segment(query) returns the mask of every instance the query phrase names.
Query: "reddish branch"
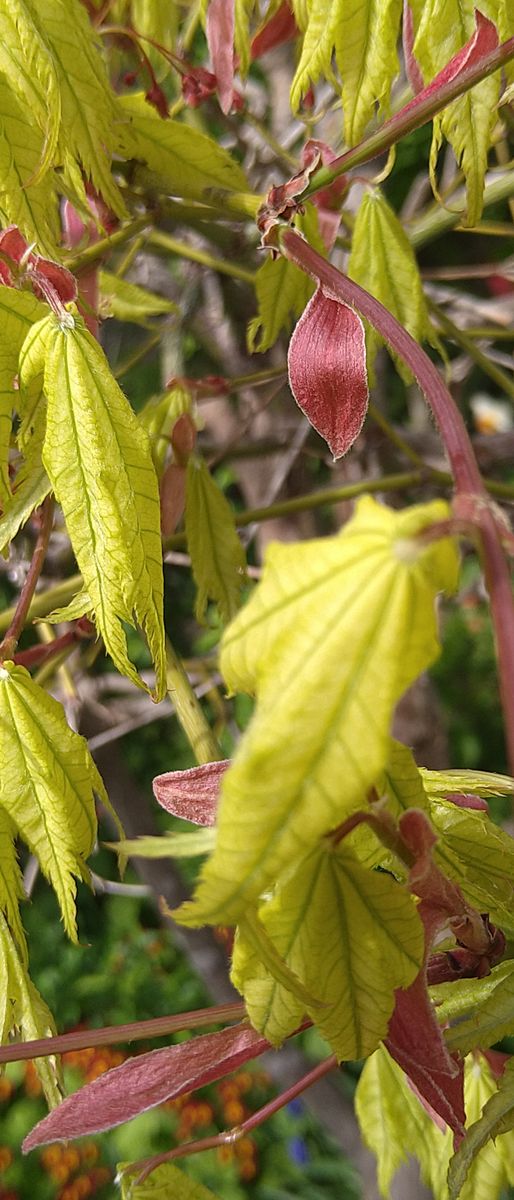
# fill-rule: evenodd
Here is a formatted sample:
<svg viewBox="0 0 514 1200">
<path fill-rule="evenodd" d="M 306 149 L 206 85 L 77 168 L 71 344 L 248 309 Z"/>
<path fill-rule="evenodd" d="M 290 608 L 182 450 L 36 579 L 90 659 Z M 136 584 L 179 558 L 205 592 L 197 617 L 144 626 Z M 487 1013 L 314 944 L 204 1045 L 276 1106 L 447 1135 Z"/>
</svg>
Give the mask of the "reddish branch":
<svg viewBox="0 0 514 1200">
<path fill-rule="evenodd" d="M 40 514 L 40 528 L 30 566 L 21 592 L 16 607 L 13 619 L 0 646 L 0 661 L 11 659 L 16 649 L 17 643 L 26 623 L 28 613 L 43 566 L 47 551 L 53 524 L 54 504 L 54 499 L 52 494 L 46 498 L 41 507 Z"/>
</svg>

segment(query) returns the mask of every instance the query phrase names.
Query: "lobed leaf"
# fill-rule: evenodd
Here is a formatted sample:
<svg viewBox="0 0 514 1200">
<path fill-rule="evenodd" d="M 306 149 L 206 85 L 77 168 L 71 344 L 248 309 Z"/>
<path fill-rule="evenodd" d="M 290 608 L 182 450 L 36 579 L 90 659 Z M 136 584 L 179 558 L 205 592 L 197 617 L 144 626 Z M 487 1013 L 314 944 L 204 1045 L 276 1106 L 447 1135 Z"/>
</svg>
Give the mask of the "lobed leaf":
<svg viewBox="0 0 514 1200">
<path fill-rule="evenodd" d="M 493 922 L 514 928 L 512 913 L 514 894 L 514 839 L 491 821 L 487 814 L 479 810 L 459 807 L 450 801 L 439 798 L 431 801 L 430 810 L 431 819 L 439 838 L 435 853 L 436 860 L 449 878 L 455 880 L 470 903 L 482 911 L 490 912 Z"/>
<path fill-rule="evenodd" d="M 42 467 L 27 475 L 21 480 L 6 510 L 0 519 L 0 553 L 4 553 L 11 542 L 32 514 L 42 503 L 51 490 L 51 486 L 45 471 Z"/>
<path fill-rule="evenodd" d="M 514 794 L 514 780 L 508 776 L 494 773 L 465 770 L 432 771 L 422 767 L 420 771 L 426 791 L 430 797 L 445 797 L 452 793 L 471 793 L 480 797 L 505 796 Z"/>
<path fill-rule="evenodd" d="M 74 327 L 64 327 L 50 316 L 48 346 L 45 364 L 45 390 L 49 407 L 42 459 L 62 509 L 84 584 L 84 611 L 93 611 L 96 625 L 117 668 L 139 685 L 146 688 L 128 657 L 123 621 L 140 626 L 146 636 L 156 670 L 155 698 L 161 699 L 167 689 L 163 621 L 163 589 L 158 488 L 147 437 L 111 373 L 102 350 L 78 318 L 71 318 Z"/>
<path fill-rule="evenodd" d="M 421 547 L 415 534 L 448 514 L 446 504 L 438 502 L 396 513 L 365 497 L 339 536 L 297 545 L 274 545 L 269 549 L 263 577 L 252 598 L 226 632 L 221 653 L 221 670 L 230 689 L 257 693 L 257 710 L 223 782 L 216 850 L 204 868 L 194 901 L 179 909 L 179 919 L 187 924 L 234 922 L 252 901 L 329 831 L 360 806 L 386 766 L 389 749 L 389 723 L 398 698 L 416 675 L 438 655 L 433 596 L 441 589 L 455 586 L 458 563 L 455 547 L 448 539 Z"/>
<path fill-rule="evenodd" d="M 242 169 L 224 148 L 195 128 L 170 119 L 162 120 L 149 106 L 141 95 L 124 96 L 118 103 L 120 118 L 125 118 L 125 124 L 120 123 L 118 130 L 118 148 L 125 156 L 141 160 L 146 164 L 160 187 L 172 194 L 208 202 L 210 190 L 248 191 L 248 184 Z"/>
<path fill-rule="evenodd" d="M 65 1099 L 58 1109 L 42 1119 L 24 1140 L 23 1148 L 25 1152 L 48 1142 L 65 1140 L 112 1128 L 168 1100 L 213 1082 L 269 1049 L 269 1044 L 248 1026 L 241 1024 L 212 1034 L 202 1035 L 181 1043 L 130 1058 L 119 1066 L 110 1070 Z"/>
<path fill-rule="evenodd" d="M 62 104 L 57 67 L 45 24 L 36 0 L 9 0 L 8 4 L 3 3 L 0 7 L 0 68 L 16 96 L 23 111 L 31 113 L 44 137 L 36 173 L 40 178 L 47 172 L 53 161 L 57 149 L 62 111 Z"/>
<path fill-rule="evenodd" d="M 76 941 L 74 877 L 88 879 L 86 859 L 92 850 L 96 835 L 95 794 L 104 797 L 105 789 L 83 738 L 78 736 L 67 724 L 62 706 L 36 684 L 24 668 L 5 662 L 0 669 L 0 755 L 3 766 L 0 782 L 0 804 L 12 819 L 18 832 L 38 859 L 58 898 L 66 931 Z"/>
<path fill-rule="evenodd" d="M 414 903 L 407 891 L 388 874 L 363 869 L 351 851 L 342 843 L 335 847 L 326 845 L 311 851 L 288 881 L 259 911 L 259 918 L 280 955 L 308 991 L 323 998 L 323 1004 L 314 1008 L 308 1001 L 305 1007 L 340 1060 L 369 1056 L 386 1034 L 395 1003 L 395 989 L 408 986 L 419 972 L 424 956 L 424 933 Z M 302 1012 L 292 991 L 260 954 L 260 962 L 247 956 L 245 928 L 238 930 L 232 978 L 244 995 L 250 1017 L 261 1033 L 273 1044 L 277 1044 L 297 1026 Z"/>
<path fill-rule="evenodd" d="M 236 530 L 234 514 L 227 500 L 210 473 L 205 463 L 200 457 L 192 455 L 188 460 L 186 478 L 185 528 L 193 575 L 197 588 L 197 596 L 195 609 L 197 621 L 204 621 L 208 599 L 214 600 L 219 608 L 221 618 L 225 623 L 234 616 L 240 604 L 241 588 L 246 580 L 246 560 L 244 550 Z"/>
<path fill-rule="evenodd" d="M 348 275 L 383 304 L 418 342 L 433 337 L 416 259 L 411 245 L 399 220 L 377 187 L 365 194 L 358 211 L 352 238 L 352 248 L 348 265 Z M 368 325 L 366 339 L 368 355 L 368 367 L 371 371 L 377 349 L 383 340 Z M 412 379 L 410 370 L 395 356 L 398 371 L 407 383 Z"/>
</svg>

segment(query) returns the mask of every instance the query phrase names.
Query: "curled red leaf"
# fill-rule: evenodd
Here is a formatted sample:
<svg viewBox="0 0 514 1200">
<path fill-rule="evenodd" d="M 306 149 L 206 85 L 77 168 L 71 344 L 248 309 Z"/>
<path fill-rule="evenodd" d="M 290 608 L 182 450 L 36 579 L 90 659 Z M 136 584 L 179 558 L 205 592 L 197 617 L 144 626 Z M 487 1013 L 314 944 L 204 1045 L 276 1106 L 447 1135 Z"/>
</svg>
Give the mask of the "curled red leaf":
<svg viewBox="0 0 514 1200">
<path fill-rule="evenodd" d="M 218 1079 L 271 1048 L 268 1042 L 248 1026 L 241 1024 L 213 1034 L 203 1035 L 182 1043 L 133 1057 L 102 1075 L 70 1096 L 38 1123 L 25 1139 L 23 1146 L 24 1153 L 45 1143 L 97 1133 L 114 1127 L 172 1098 Z"/>
<path fill-rule="evenodd" d="M 475 8 L 476 30 L 467 43 L 450 60 L 428 85 L 418 92 L 418 94 L 391 119 L 391 123 L 400 117 L 404 117 L 407 112 L 413 111 L 431 96 L 436 94 L 442 86 L 453 81 L 465 70 L 478 64 L 483 57 L 497 47 L 499 43 L 498 33 L 495 24 Z"/>
<path fill-rule="evenodd" d="M 34 252 L 16 226 L 10 226 L 0 232 L 0 282 L 7 286 L 18 287 L 30 287 L 38 299 L 46 301 L 60 314 L 63 305 L 76 299 L 77 295 L 77 283 L 70 271 L 56 262 L 45 258 Z"/>
<path fill-rule="evenodd" d="M 289 346 L 288 361 L 290 386 L 296 401 L 311 424 L 326 441 L 335 459 L 339 458 L 347 452 L 357 437 L 364 423 L 369 400 L 365 353 L 365 339 L 363 322 L 353 309 L 330 298 L 320 285 L 303 313 L 293 333 Z"/>
<path fill-rule="evenodd" d="M 230 763 L 230 759 L 217 762 L 212 762 L 186 770 L 165 773 L 154 778 L 153 783 L 154 793 L 161 807 L 175 816 L 188 820 L 198 825 L 211 826 L 215 824 L 222 778 Z"/>
<path fill-rule="evenodd" d="M 254 61 L 272 49 L 295 37 L 298 32 L 294 16 L 288 3 L 284 1 L 278 10 L 254 37 L 251 46 L 251 56 Z"/>
</svg>

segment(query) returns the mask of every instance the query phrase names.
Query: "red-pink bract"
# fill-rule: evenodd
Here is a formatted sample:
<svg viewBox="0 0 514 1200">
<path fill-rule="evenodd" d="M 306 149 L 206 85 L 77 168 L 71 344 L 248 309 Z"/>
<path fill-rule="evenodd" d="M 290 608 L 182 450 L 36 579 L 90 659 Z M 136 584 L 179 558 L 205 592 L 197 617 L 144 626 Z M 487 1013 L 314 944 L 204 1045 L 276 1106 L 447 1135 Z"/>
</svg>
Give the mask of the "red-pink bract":
<svg viewBox="0 0 514 1200">
<path fill-rule="evenodd" d="M 161 807 L 174 815 L 198 825 L 211 826 L 215 824 L 222 778 L 230 764 L 230 759 L 217 762 L 213 762 L 185 770 L 165 773 L 153 779 L 153 791 Z"/>
<path fill-rule="evenodd" d="M 288 360 L 290 386 L 296 401 L 311 424 L 326 441 L 335 460 L 347 452 L 361 431 L 367 411 L 369 398 L 366 367 L 364 325 L 353 309 L 330 298 L 320 286 L 309 302 L 296 326 L 289 345 Z"/>
<path fill-rule="evenodd" d="M 65 304 L 75 300 L 77 296 L 77 283 L 70 271 L 56 262 L 45 258 L 34 252 L 16 226 L 10 226 L 0 232 L 0 281 L 8 286 L 16 286 L 21 283 L 30 285 L 38 299 Z"/>
<path fill-rule="evenodd" d="M 415 110 L 418 105 L 437 92 L 442 85 L 452 82 L 462 71 L 479 63 L 482 57 L 497 47 L 499 43 L 498 33 L 494 23 L 484 16 L 479 10 L 475 9 L 476 30 L 474 34 L 462 48 L 446 65 L 427 86 L 422 89 L 415 97 L 396 114 L 392 121 L 404 116 L 408 112 Z"/>
<path fill-rule="evenodd" d="M 207 39 L 213 70 L 216 76 L 220 106 L 224 114 L 228 115 L 231 110 L 233 99 L 234 61 L 234 25 L 235 21 L 234 6 L 234 0 L 211 0 L 207 13 L 206 29 Z"/>
<path fill-rule="evenodd" d="M 271 1048 L 268 1042 L 248 1026 L 241 1024 L 213 1034 L 203 1035 L 182 1043 L 130 1058 L 121 1065 L 105 1073 L 70 1096 L 38 1123 L 22 1144 L 24 1152 L 46 1143 L 102 1132 L 130 1120 L 139 1114 L 168 1100 L 218 1079 Z"/>
</svg>

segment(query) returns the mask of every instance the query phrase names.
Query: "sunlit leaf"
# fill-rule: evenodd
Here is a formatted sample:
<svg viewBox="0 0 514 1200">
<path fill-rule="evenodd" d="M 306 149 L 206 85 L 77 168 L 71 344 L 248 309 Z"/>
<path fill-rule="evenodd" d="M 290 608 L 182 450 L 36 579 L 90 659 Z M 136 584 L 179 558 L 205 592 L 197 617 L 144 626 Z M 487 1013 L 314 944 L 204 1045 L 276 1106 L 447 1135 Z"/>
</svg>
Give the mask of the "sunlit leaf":
<svg viewBox="0 0 514 1200">
<path fill-rule="evenodd" d="M 364 1141 L 376 1156 L 379 1188 L 384 1197 L 390 1197 L 390 1186 L 399 1167 L 412 1155 L 419 1161 L 423 1180 L 437 1198 L 444 1195 L 444 1179 L 451 1151 L 451 1135 L 449 1130 L 442 1132 L 431 1118 L 407 1082 L 405 1075 L 382 1045 L 365 1063 L 357 1087 L 355 1100 L 357 1116 Z"/>
<path fill-rule="evenodd" d="M 12 423 L 13 409 L 18 406 L 14 383 L 18 367 L 18 358 L 21 347 L 32 323 L 39 320 L 46 310 L 44 305 L 39 302 L 31 292 L 20 291 L 0 284 L 0 501 L 4 510 L 11 501 L 11 492 L 8 467 Z"/>
<path fill-rule="evenodd" d="M 3 913 L 0 914 L 0 1042 L 6 1042 L 11 1034 L 25 1042 L 55 1035 L 56 1029 L 51 1013 L 27 973 L 26 963 L 13 939 Z M 47 1057 L 35 1060 L 36 1069 L 48 1104 L 52 1108 L 59 1104 L 62 1094 L 60 1075 L 53 1057 Z"/>
<path fill-rule="evenodd" d="M 455 548 L 449 540 L 422 546 L 415 542 L 419 530 L 446 516 L 447 508 L 440 502 L 396 513 L 366 497 L 339 536 L 295 545 L 273 545 L 268 551 L 264 575 L 251 600 L 227 630 L 222 649 L 221 670 L 230 689 L 257 693 L 257 710 L 223 782 L 216 851 L 203 870 L 195 901 L 179 910 L 185 924 L 231 922 L 285 869 L 360 805 L 386 765 L 389 748 L 389 726 L 394 705 L 410 682 L 438 653 L 433 596 L 442 588 L 454 588 L 458 564 Z"/>
<path fill-rule="evenodd" d="M 499 1082 L 497 1090 L 493 1090 L 492 1074 L 480 1058 L 475 1071 L 477 1094 L 475 1102 L 470 1108 L 470 1119 L 475 1118 L 457 1152 L 450 1163 L 448 1175 L 449 1198 L 453 1200 L 463 1196 L 468 1200 L 475 1200 L 476 1195 L 485 1200 L 498 1193 L 491 1190 L 491 1181 L 499 1176 L 500 1186 L 505 1184 L 506 1176 L 499 1168 L 494 1160 L 498 1157 L 499 1135 L 506 1133 L 514 1128 L 514 1063 L 509 1061 Z M 474 1190 L 476 1176 L 483 1179 L 480 1192 Z M 491 1139 L 495 1139 L 495 1148 L 487 1146 Z M 484 1146 L 489 1152 L 484 1156 Z M 509 1147 L 512 1154 L 512 1140 Z"/>
<path fill-rule="evenodd" d="M 161 187 L 174 195 L 194 198 L 208 202 L 210 189 L 235 191 L 248 190 L 247 180 L 241 168 L 225 149 L 195 128 L 173 120 L 162 120 L 140 96 L 125 96 L 120 102 L 120 119 L 125 118 L 126 125 L 120 123 L 118 133 L 120 150 L 128 157 L 133 157 L 146 163 L 152 175 Z"/>
<path fill-rule="evenodd" d="M 4 552 L 6 548 L 29 518 L 34 510 L 41 505 L 51 490 L 51 486 L 45 471 L 42 467 L 23 479 L 10 502 L 6 511 L 0 519 L 0 553 Z"/>
<path fill-rule="evenodd" d="M 479 221 L 482 210 L 484 178 L 500 86 L 500 72 L 486 78 L 450 104 L 434 119 L 431 155 L 431 168 L 434 175 L 439 150 L 444 137 L 449 141 L 466 178 L 467 190 L 467 205 L 466 224 L 473 226 Z M 476 7 L 475 0 L 410 0 L 417 27 L 414 52 L 427 83 L 472 39 L 467 57 L 470 64 L 483 48 L 483 52 L 494 47 L 498 40 L 494 24 L 498 16 L 497 0 L 481 0 L 479 15 L 475 17 Z"/>
<path fill-rule="evenodd" d="M 2 768 L 0 779 L 0 803 L 12 819 L 19 833 L 39 860 L 42 869 L 54 887 L 60 905 L 66 931 L 76 941 L 74 877 L 88 879 L 86 860 L 92 850 L 96 834 L 95 794 L 104 797 L 103 784 L 89 753 L 86 742 L 68 726 L 62 706 L 36 684 L 24 668 L 5 662 L 0 669 L 0 745 Z"/>
<path fill-rule="evenodd" d="M 454 985 L 440 985 L 432 990 L 438 1009 L 438 1017 L 442 1020 L 447 1019 L 451 1024 L 445 1032 L 445 1039 L 450 1050 L 465 1054 L 477 1046 L 486 1049 L 514 1032 L 514 962 L 510 958 L 492 969 L 491 974 L 482 980 L 456 980 Z"/>
<path fill-rule="evenodd" d="M 512 795 L 514 791 L 514 780 L 508 776 L 494 773 L 465 770 L 434 771 L 421 767 L 420 771 L 427 793 L 432 797 L 445 797 L 454 793 L 471 793 L 485 798 L 495 796 Z"/>
<path fill-rule="evenodd" d="M 119 842 L 107 844 L 119 854 L 126 856 L 131 856 L 154 859 L 165 858 L 186 858 L 209 853 L 213 848 L 215 841 L 215 832 L 211 829 L 205 828 L 189 832 L 169 832 L 159 836 L 143 836 L 133 839 L 126 839 Z"/>
<path fill-rule="evenodd" d="M 156 668 L 155 696 L 161 699 L 167 689 L 162 608 L 163 591 L 159 504 L 157 482 L 145 433 L 111 373 L 102 350 L 77 317 L 72 319 L 73 327 L 61 327 L 53 317 L 49 317 L 50 332 L 45 368 L 45 387 L 48 409 L 43 461 L 62 509 L 97 627 L 118 669 L 140 686 L 145 686 L 128 658 L 123 621 L 143 628 Z"/>
<path fill-rule="evenodd" d="M 457 806 L 450 801 L 441 798 L 432 800 L 430 808 L 431 819 L 439 836 L 439 840 L 435 853 L 436 860 L 448 876 L 459 884 L 465 896 L 480 911 L 489 911 L 494 922 L 514 926 L 512 914 L 514 891 L 514 839 L 491 821 L 486 813 Z"/>
<path fill-rule="evenodd" d="M 38 181 L 37 176 L 43 156 L 43 133 L 34 122 L 34 113 L 26 104 L 22 105 L 15 93 L 8 85 L 6 80 L 0 76 L 0 217 L 3 225 L 16 224 L 29 241 L 36 241 L 40 249 L 50 251 L 54 249 L 59 237 L 57 218 L 58 214 L 55 184 L 51 174 L 47 173 Z"/>
<path fill-rule="evenodd" d="M 48 31 L 38 9 L 37 0 L 12 0 L 7 4 L 0 5 L 0 69 L 5 75 L 23 110 L 30 112 L 42 132 L 44 140 L 37 172 L 40 177 L 48 170 L 54 157 L 58 141 L 62 111 L 62 100 L 58 75 L 58 69 L 50 42 Z"/>
<path fill-rule="evenodd" d="M 361 1058 L 371 1053 L 385 1035 L 395 1002 L 394 989 L 408 986 L 420 970 L 424 952 L 423 928 L 409 893 L 386 873 L 365 870 L 342 842 L 338 847 L 321 846 L 305 858 L 294 875 L 260 911 L 260 919 L 276 949 L 302 983 L 324 1001 L 313 1010 L 308 1002 L 306 1008 L 340 1060 Z M 262 970 L 263 956 L 259 955 L 260 963 L 245 961 L 245 927 L 236 945 L 232 978 L 244 995 L 252 1022 L 275 1045 L 294 1029 L 301 1011 L 283 981 L 278 978 L 267 962 L 267 973 Z"/>
<path fill-rule="evenodd" d="M 195 610 L 197 618 L 200 622 L 204 620 L 208 599 L 216 600 L 223 622 L 229 621 L 236 613 L 240 603 L 241 588 L 246 579 L 246 560 L 244 550 L 236 530 L 234 514 L 227 500 L 210 473 L 204 461 L 197 456 L 191 456 L 187 464 L 185 523 L 188 548 L 190 554 L 193 574 L 198 591 Z"/>
</svg>

